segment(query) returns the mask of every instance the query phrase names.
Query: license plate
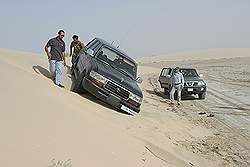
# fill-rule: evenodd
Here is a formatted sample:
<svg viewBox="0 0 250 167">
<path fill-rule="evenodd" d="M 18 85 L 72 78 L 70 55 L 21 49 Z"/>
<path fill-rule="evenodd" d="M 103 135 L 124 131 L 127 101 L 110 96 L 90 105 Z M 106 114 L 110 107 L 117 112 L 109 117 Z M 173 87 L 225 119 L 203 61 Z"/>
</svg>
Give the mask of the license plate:
<svg viewBox="0 0 250 167">
<path fill-rule="evenodd" d="M 123 105 L 121 106 L 121 110 L 122 110 L 129 113 L 133 115 L 136 115 L 137 113 L 129 108 Z"/>
<path fill-rule="evenodd" d="M 193 90 L 193 88 L 188 88 L 187 90 L 188 92 L 192 92 Z"/>
</svg>

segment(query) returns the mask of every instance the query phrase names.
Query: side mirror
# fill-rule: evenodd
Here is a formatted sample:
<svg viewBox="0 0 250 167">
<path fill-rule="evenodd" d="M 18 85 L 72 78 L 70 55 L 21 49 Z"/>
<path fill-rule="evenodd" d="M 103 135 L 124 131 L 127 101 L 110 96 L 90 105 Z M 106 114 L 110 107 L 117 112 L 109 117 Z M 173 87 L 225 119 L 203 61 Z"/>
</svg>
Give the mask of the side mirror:
<svg viewBox="0 0 250 167">
<path fill-rule="evenodd" d="M 140 84 L 144 81 L 143 80 L 141 77 L 137 77 L 136 82 Z"/>
<path fill-rule="evenodd" d="M 87 54 L 88 54 L 93 57 L 94 55 L 94 51 L 93 50 L 89 48 L 88 50 L 87 48 Z"/>
<path fill-rule="evenodd" d="M 200 77 L 203 77 L 203 74 L 199 74 Z"/>
</svg>

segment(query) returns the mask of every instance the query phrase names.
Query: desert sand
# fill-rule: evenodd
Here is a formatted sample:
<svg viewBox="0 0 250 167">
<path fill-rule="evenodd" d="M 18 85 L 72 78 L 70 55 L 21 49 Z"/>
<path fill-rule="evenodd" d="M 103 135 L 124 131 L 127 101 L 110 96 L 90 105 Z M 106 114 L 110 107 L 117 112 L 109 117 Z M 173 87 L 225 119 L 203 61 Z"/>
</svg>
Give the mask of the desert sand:
<svg viewBox="0 0 250 167">
<path fill-rule="evenodd" d="M 215 48 L 211 49 L 195 50 L 194 50 L 171 53 L 159 55 L 153 55 L 145 57 L 142 57 L 137 59 L 138 63 L 152 63 L 168 61 L 179 61 L 198 60 L 204 60 L 217 59 L 228 58 L 245 57 L 249 57 L 250 49 L 250 48 Z"/>
<path fill-rule="evenodd" d="M 49 77 L 48 64 L 45 55 L 0 49 L 1 82 L 0 91 L 0 125 L 1 137 L 0 146 L 1 166 L 10 167 L 18 167 L 22 166 L 31 167 L 35 166 L 66 167 L 88 166 L 95 167 L 111 166 L 128 167 L 187 167 L 191 166 L 208 167 L 227 167 L 240 166 L 245 167 L 249 166 L 249 137 L 250 126 L 249 122 L 250 100 L 250 74 L 250 51 L 244 49 L 240 52 L 246 56 L 233 56 L 225 59 L 228 50 L 220 51 L 224 56 L 215 60 L 207 55 L 207 59 L 197 59 L 189 60 L 182 58 L 168 60 L 168 56 L 160 56 L 152 61 L 139 60 L 139 74 L 144 80 L 140 86 L 144 94 L 144 100 L 139 115 L 133 116 L 119 112 L 88 94 L 79 95 L 71 91 L 71 85 L 74 80 L 69 73 L 69 67 L 63 67 L 64 76 L 63 81 L 66 88 L 62 89 L 54 85 Z M 191 97 L 185 99 L 180 107 L 169 107 L 169 101 L 164 95 L 157 81 L 161 67 L 170 66 L 194 66 L 203 74 L 209 86 L 207 99 L 202 101 Z M 206 117 L 211 113 L 215 117 Z M 206 114 L 200 115 L 200 111 Z"/>
</svg>

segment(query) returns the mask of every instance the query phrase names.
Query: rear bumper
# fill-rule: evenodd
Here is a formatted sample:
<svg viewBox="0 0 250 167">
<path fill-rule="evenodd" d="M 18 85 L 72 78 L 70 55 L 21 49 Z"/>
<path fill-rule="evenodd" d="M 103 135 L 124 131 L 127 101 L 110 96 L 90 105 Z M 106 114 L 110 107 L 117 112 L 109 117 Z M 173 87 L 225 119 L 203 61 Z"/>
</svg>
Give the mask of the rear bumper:
<svg viewBox="0 0 250 167">
<path fill-rule="evenodd" d="M 182 94 L 200 94 L 206 92 L 206 86 L 202 86 L 200 87 L 184 87 L 182 90 Z"/>
<path fill-rule="evenodd" d="M 84 89 L 99 99 L 111 105 L 116 108 L 116 109 L 125 111 L 124 109 L 124 108 L 128 108 L 126 111 L 127 112 L 133 115 L 135 115 L 140 112 L 140 107 L 136 107 L 132 105 L 125 100 L 121 98 L 106 90 L 105 89 L 98 86 L 93 82 L 90 79 L 86 78 L 82 81 L 82 85 Z"/>
</svg>

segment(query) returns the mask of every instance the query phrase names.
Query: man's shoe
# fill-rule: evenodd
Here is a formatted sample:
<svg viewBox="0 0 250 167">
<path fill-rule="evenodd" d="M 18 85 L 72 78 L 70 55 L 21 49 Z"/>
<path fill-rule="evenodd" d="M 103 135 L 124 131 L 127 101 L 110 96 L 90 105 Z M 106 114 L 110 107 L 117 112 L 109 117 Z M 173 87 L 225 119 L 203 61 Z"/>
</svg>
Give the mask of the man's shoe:
<svg viewBox="0 0 250 167">
<path fill-rule="evenodd" d="M 58 84 L 56 85 L 62 88 L 64 88 L 64 86 L 60 84 Z"/>
<path fill-rule="evenodd" d="M 179 101 L 177 104 L 180 105 L 181 105 Z"/>
</svg>

